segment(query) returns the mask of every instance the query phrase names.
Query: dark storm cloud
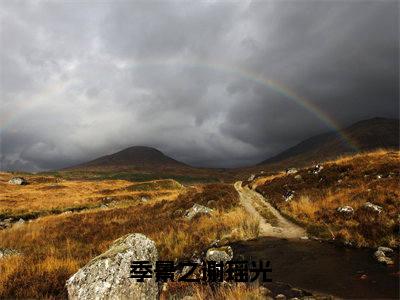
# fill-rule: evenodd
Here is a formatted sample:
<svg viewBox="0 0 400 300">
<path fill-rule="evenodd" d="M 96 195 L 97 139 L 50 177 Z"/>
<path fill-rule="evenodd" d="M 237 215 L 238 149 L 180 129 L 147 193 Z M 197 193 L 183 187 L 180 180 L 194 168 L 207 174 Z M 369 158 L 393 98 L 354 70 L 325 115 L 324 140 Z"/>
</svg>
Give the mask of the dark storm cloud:
<svg viewBox="0 0 400 300">
<path fill-rule="evenodd" d="M 1 69 L 1 169 L 37 170 L 58 168 L 74 164 L 133 145 L 147 145 L 156 147 L 177 159 L 201 166 L 239 166 L 257 162 L 310 136 L 331 129 L 317 116 L 261 82 L 265 79 L 271 79 L 291 89 L 328 114 L 343 126 L 359 120 L 375 116 L 398 117 L 399 12 L 398 1 L 190 1 L 70 1 L 60 2 L 38 1 L 4 1 L 0 3 L 1 33 L 0 65 Z"/>
</svg>

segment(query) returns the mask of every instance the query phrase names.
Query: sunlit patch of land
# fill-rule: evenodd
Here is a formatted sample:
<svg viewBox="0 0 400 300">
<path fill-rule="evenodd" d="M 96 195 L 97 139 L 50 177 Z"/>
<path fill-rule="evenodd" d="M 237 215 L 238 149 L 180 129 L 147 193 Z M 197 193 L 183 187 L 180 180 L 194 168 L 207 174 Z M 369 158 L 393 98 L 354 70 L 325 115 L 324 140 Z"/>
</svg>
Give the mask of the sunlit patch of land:
<svg viewBox="0 0 400 300">
<path fill-rule="evenodd" d="M 140 201 L 142 197 L 153 198 L 174 199 L 183 190 L 183 186 L 173 180 L 159 180 L 148 182 L 133 183 L 125 180 L 105 180 L 101 181 L 87 180 L 66 180 L 49 176 L 23 175 L 28 181 L 29 185 L 13 185 L 8 183 L 8 180 L 16 174 L 0 173 L 0 217 L 6 218 L 9 217 L 29 219 L 48 214 L 79 210 L 98 207 L 104 204 Z"/>
<path fill-rule="evenodd" d="M 286 216 L 305 226 L 310 234 L 328 238 L 333 237 L 360 247 L 384 245 L 394 247 L 399 245 L 398 229 L 399 231 L 400 197 L 399 181 L 400 177 L 400 156 L 399 151 L 378 150 L 374 152 L 341 157 L 335 160 L 323 163 L 323 169 L 315 175 L 313 167 L 301 169 L 295 174 L 287 174 L 280 173 L 276 175 L 257 179 L 252 185 Z M 354 209 L 354 214 L 346 215 L 338 212 L 337 207 L 349 206 Z M 382 207 L 382 212 L 378 213 L 364 206 L 368 202 Z M 292 200 L 286 201 L 283 195 L 288 191 L 294 191 L 294 196 Z"/>
<path fill-rule="evenodd" d="M 94 182 L 90 181 L 62 181 L 55 184 L 67 186 L 61 189 L 42 189 L 55 183 L 34 183 L 34 178 L 27 178 L 32 184 L 24 186 L 12 186 L 5 183 L 10 175 L 2 174 L 2 185 L 7 190 L 2 192 L 7 195 L 24 195 L 13 207 L 7 206 L 8 210 L 14 213 L 31 209 L 29 202 L 34 204 L 34 209 L 49 210 L 55 205 L 59 207 L 68 207 L 80 198 L 84 198 L 81 203 L 88 204 L 87 199 L 114 196 L 134 196 L 148 193 L 150 199 L 145 202 L 139 200 L 118 203 L 115 207 L 97 208 L 64 214 L 48 215 L 23 224 L 17 224 L 8 229 L 0 230 L 0 248 L 15 249 L 22 254 L 0 259 L 0 297 L 39 298 L 66 298 L 65 281 L 80 268 L 93 258 L 106 250 L 114 240 L 130 233 L 139 232 L 144 234 L 155 241 L 161 259 L 188 259 L 195 253 L 199 253 L 208 247 L 217 238 L 222 243 L 257 237 L 258 233 L 258 221 L 251 219 L 239 205 L 238 195 L 232 185 L 214 184 L 184 188 L 172 181 L 153 182 L 137 184 L 123 181 Z M 184 215 L 186 209 L 193 207 L 194 202 L 214 209 L 210 216 L 205 215 L 189 220 Z"/>
</svg>

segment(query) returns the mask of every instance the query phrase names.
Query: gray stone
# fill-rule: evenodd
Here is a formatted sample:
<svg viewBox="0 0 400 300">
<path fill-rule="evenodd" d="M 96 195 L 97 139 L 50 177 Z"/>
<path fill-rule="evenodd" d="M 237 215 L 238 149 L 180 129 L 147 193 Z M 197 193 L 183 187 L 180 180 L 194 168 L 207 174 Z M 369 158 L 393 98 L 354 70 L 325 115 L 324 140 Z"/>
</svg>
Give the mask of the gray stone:
<svg viewBox="0 0 400 300">
<path fill-rule="evenodd" d="M 394 251 L 394 250 L 388 247 L 379 246 L 377 250 L 380 251 L 384 252 L 386 256 L 387 253 L 393 253 Z"/>
<path fill-rule="evenodd" d="M 283 196 L 283 197 L 286 202 L 291 201 L 294 197 L 295 191 L 289 190 L 291 191 L 286 191 Z"/>
<path fill-rule="evenodd" d="M 286 169 L 286 174 L 295 174 L 299 171 L 295 168 L 290 168 Z"/>
<path fill-rule="evenodd" d="M 255 178 L 255 174 L 251 174 L 248 179 L 248 181 L 253 181 Z"/>
<path fill-rule="evenodd" d="M 379 214 L 382 212 L 383 208 L 380 206 L 373 204 L 369 202 L 367 202 L 364 204 L 364 208 L 365 208 L 371 211 L 375 212 Z"/>
<path fill-rule="evenodd" d="M 5 219 L 1 221 L 0 222 L 0 229 L 4 229 L 8 228 L 12 226 L 12 219 L 10 218 L 6 218 L 8 219 Z"/>
<path fill-rule="evenodd" d="M 388 265 L 393 265 L 394 263 L 392 259 L 386 256 L 384 251 L 378 250 L 374 252 L 374 255 L 375 259 L 379 262 Z"/>
<path fill-rule="evenodd" d="M 20 255 L 20 252 L 18 250 L 9 248 L 0 248 L 0 259 L 5 258 L 9 256 L 18 255 Z"/>
<path fill-rule="evenodd" d="M 21 225 L 25 223 L 25 220 L 21 218 L 14 224 L 17 225 Z"/>
<path fill-rule="evenodd" d="M 313 170 L 313 174 L 317 175 L 318 174 L 322 171 L 323 167 L 322 165 L 318 164 L 314 166 Z"/>
<path fill-rule="evenodd" d="M 344 207 L 339 207 L 337 208 L 337 212 L 338 212 L 345 215 L 353 215 L 354 213 L 354 209 L 350 206 L 342 206 Z"/>
<path fill-rule="evenodd" d="M 225 262 L 229 261 L 233 259 L 233 251 L 231 247 L 229 246 L 225 246 L 223 247 L 215 248 L 211 248 L 207 250 L 206 256 L 206 260 L 209 261 L 214 261 L 218 262 L 222 261 Z"/>
<path fill-rule="evenodd" d="M 302 180 L 302 176 L 298 174 L 298 176 L 297 174 L 294 178 L 297 180 Z"/>
<path fill-rule="evenodd" d="M 275 296 L 275 299 L 278 300 L 286 300 L 286 296 L 282 294 L 279 294 Z"/>
<path fill-rule="evenodd" d="M 26 185 L 28 183 L 27 180 L 22 177 L 15 177 L 11 178 L 8 182 L 9 184 L 20 185 Z"/>
<path fill-rule="evenodd" d="M 132 261 L 139 261 L 143 260 L 148 261 L 154 266 L 158 258 L 157 250 L 154 242 L 142 234 L 134 233 L 116 240 L 106 252 L 95 258 L 66 281 L 66 285 L 69 299 L 158 299 L 158 285 L 154 278 L 147 278 L 142 282 L 136 282 L 136 279 L 130 278 L 130 269 Z"/>
<path fill-rule="evenodd" d="M 190 209 L 186 210 L 185 215 L 186 218 L 190 220 L 196 216 L 200 214 L 205 214 L 210 215 L 213 210 L 212 209 L 196 203 Z"/>
<path fill-rule="evenodd" d="M 147 197 L 143 196 L 141 198 L 142 203 L 143 202 L 147 202 L 149 199 Z"/>
</svg>

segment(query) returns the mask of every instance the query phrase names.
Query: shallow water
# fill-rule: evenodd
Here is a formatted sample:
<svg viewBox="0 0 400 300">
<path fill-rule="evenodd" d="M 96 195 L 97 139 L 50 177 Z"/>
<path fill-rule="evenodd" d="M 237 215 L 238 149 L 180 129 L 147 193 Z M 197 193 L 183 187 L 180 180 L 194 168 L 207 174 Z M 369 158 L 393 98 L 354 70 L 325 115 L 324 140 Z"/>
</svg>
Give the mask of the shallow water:
<svg viewBox="0 0 400 300">
<path fill-rule="evenodd" d="M 343 298 L 386 298 L 399 299 L 399 257 L 397 252 L 395 259 L 395 265 L 390 267 L 379 264 L 373 257 L 374 250 L 368 249 L 350 249 L 328 243 L 304 240 L 289 240 L 273 238 L 260 238 L 255 240 L 236 243 L 231 245 L 236 257 L 242 255 L 248 260 L 258 261 L 260 259 L 269 260 L 272 271 L 270 275 L 273 281 L 285 282 L 293 286 L 311 291 L 325 293 Z M 361 275 L 366 275 L 366 279 L 361 279 Z"/>
</svg>

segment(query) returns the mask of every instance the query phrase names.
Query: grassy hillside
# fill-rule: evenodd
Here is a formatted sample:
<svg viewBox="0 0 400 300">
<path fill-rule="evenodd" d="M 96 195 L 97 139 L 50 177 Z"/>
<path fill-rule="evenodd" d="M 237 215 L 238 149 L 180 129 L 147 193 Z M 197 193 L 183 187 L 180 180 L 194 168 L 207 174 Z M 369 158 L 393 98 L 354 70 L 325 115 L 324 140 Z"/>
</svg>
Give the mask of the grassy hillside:
<svg viewBox="0 0 400 300">
<path fill-rule="evenodd" d="M 388 151 L 382 150 L 373 152 L 344 157 L 324 163 L 320 171 L 313 166 L 299 170 L 296 174 L 286 174 L 282 173 L 266 177 L 260 177 L 250 184 L 285 215 L 306 226 L 310 234 L 323 237 L 332 237 L 359 246 L 377 246 L 384 245 L 395 247 L 399 245 L 398 229 L 399 231 L 400 197 L 399 181 L 400 177 L 400 155 L 398 151 Z M 338 213 L 337 208 L 350 205 L 354 210 L 353 214 Z M 370 208 L 366 207 L 367 202 L 382 207 L 381 214 Z M 287 196 L 290 191 L 294 192 L 292 199 L 286 201 Z"/>
<path fill-rule="evenodd" d="M 358 122 L 344 129 L 340 132 L 330 132 L 311 137 L 288 149 L 279 154 L 260 163 L 259 166 L 261 168 L 277 170 L 292 167 L 302 167 L 314 162 L 324 161 L 328 159 L 334 159 L 340 155 L 345 155 L 374 150 L 382 148 L 391 149 L 399 149 L 399 119 L 372 118 L 374 119 L 365 120 Z M 342 138 L 346 136 L 348 140 L 352 141 L 352 146 Z"/>
</svg>

